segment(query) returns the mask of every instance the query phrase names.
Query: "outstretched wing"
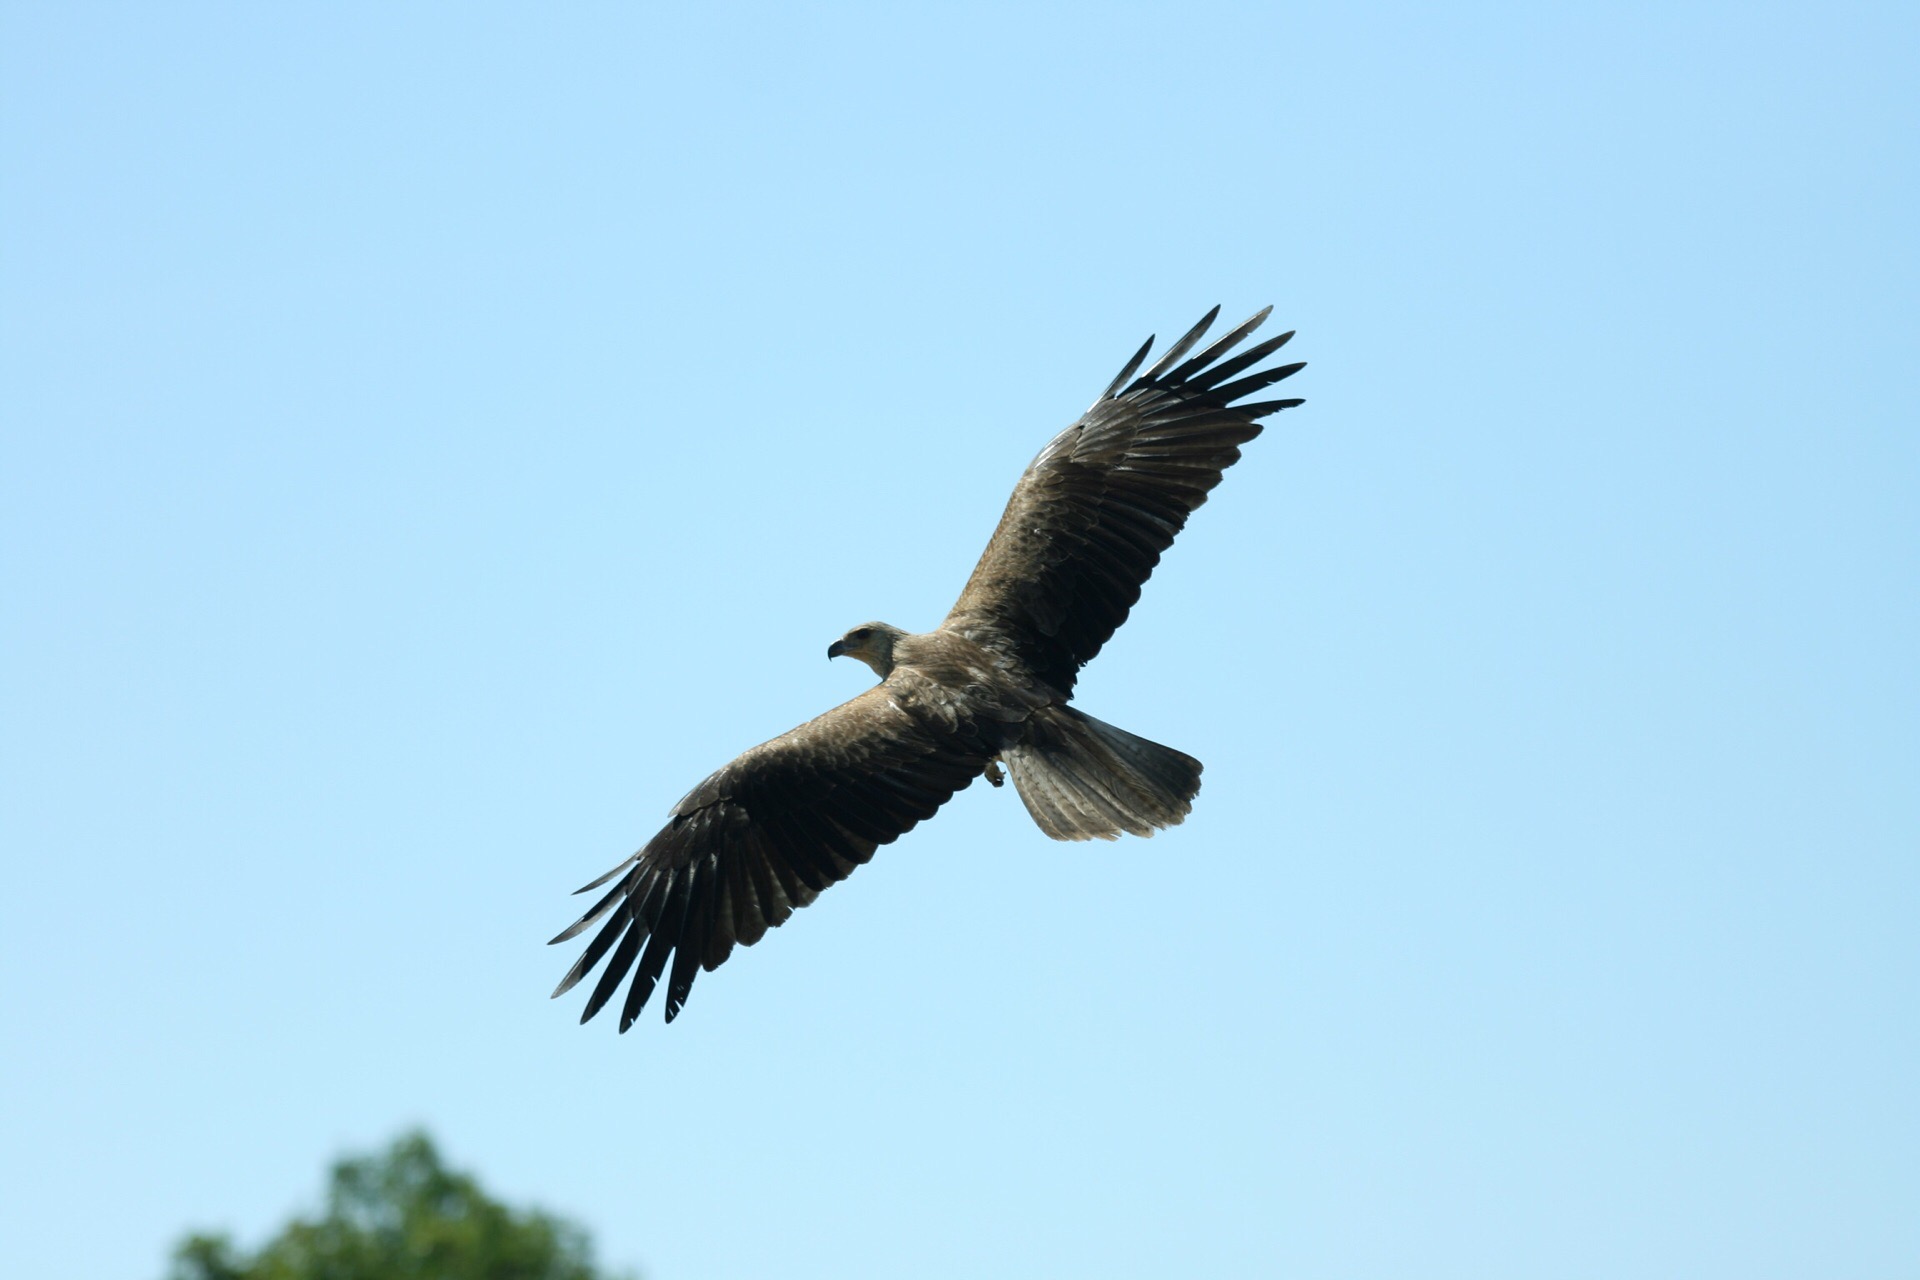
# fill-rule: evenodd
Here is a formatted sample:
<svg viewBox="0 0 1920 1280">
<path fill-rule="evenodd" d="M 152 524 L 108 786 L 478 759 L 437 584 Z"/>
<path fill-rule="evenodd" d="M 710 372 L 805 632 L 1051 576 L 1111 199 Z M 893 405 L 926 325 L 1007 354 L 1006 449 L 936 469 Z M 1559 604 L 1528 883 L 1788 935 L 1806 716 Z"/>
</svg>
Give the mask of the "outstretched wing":
<svg viewBox="0 0 1920 1280">
<path fill-rule="evenodd" d="M 1093 657 L 1125 619 L 1164 550 L 1240 455 L 1238 447 L 1261 433 L 1260 418 L 1303 401 L 1285 398 L 1237 405 L 1233 402 L 1286 378 L 1304 365 L 1296 363 L 1235 377 L 1284 345 L 1292 332 L 1259 343 L 1236 356 L 1222 359 L 1268 317 L 1268 307 L 1177 367 L 1218 315 L 1217 306 L 1145 373 L 1129 382 L 1152 346 L 1151 337 L 1083 417 L 1051 441 L 1025 471 L 982 558 L 943 626 L 991 647 L 1009 648 L 1038 678 L 1069 694 L 1079 668 Z"/>
<path fill-rule="evenodd" d="M 675 806 L 668 824 L 635 855 L 577 892 L 588 892 L 619 878 L 610 891 L 552 942 L 569 940 L 605 918 L 605 922 L 554 992 L 556 998 L 580 982 L 611 951 L 611 958 L 589 997 L 581 1022 L 595 1016 L 633 970 L 621 1014 L 620 1031 L 631 1027 L 664 972 L 669 977 L 665 1019 L 671 1023 L 684 1004 L 699 969 L 717 968 L 738 945 L 751 945 L 891 841 L 928 817 L 983 770 L 998 747 L 989 730 L 960 722 L 933 725 L 903 708 L 910 700 L 890 680 L 780 737 L 749 750 L 695 788 Z"/>
</svg>

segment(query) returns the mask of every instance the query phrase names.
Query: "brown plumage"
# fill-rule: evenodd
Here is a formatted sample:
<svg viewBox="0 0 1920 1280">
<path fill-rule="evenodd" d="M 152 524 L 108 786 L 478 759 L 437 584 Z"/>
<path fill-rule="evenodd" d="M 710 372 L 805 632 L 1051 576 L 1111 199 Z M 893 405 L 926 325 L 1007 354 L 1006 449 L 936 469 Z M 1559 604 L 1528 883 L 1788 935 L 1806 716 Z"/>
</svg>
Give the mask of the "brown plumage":
<svg viewBox="0 0 1920 1280">
<path fill-rule="evenodd" d="M 879 622 L 855 628 L 829 647 L 828 656 L 854 656 L 874 668 L 882 683 L 790 732 L 743 753 L 676 804 L 666 827 L 629 859 L 578 892 L 613 886 L 554 942 L 565 941 L 606 920 L 553 994 L 566 993 L 607 958 L 582 1015 L 583 1023 L 609 1002 L 630 974 L 619 1030 L 630 1028 L 663 975 L 667 978 L 666 1020 L 676 1018 L 700 969 L 715 969 L 739 945 L 751 945 L 983 774 L 998 787 L 1003 762 L 1030 814 L 1047 835 L 1064 841 L 1146 834 L 1183 821 L 1199 788 L 1199 761 L 1106 724 L 1067 706 L 1077 675 L 1125 619 L 1161 555 L 1270 413 L 1302 403 L 1296 399 L 1233 403 L 1298 371 L 1297 362 L 1238 376 L 1288 341 L 1291 331 L 1226 358 L 1269 314 L 1263 310 L 1181 364 L 1218 315 L 1217 307 L 1136 379 L 1152 343 L 1150 338 L 1085 414 L 1042 449 L 1018 482 L 999 526 L 950 614 L 935 631 L 914 635 Z"/>
</svg>

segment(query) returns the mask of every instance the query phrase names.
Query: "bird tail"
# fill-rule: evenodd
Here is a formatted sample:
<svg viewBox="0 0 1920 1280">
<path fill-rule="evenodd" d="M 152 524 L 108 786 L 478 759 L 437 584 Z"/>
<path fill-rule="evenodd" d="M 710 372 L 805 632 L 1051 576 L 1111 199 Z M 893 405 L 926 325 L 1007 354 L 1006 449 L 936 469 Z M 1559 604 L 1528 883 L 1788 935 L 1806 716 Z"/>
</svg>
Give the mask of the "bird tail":
<svg viewBox="0 0 1920 1280">
<path fill-rule="evenodd" d="M 1184 820 L 1200 787 L 1201 762 L 1177 750 L 1140 738 L 1068 707 L 1056 706 L 1041 709 L 1028 720 L 1023 740 L 1001 753 L 1024 805 L 1044 833 L 1057 840 L 1113 839 L 1123 832 L 1144 836 Z"/>
</svg>

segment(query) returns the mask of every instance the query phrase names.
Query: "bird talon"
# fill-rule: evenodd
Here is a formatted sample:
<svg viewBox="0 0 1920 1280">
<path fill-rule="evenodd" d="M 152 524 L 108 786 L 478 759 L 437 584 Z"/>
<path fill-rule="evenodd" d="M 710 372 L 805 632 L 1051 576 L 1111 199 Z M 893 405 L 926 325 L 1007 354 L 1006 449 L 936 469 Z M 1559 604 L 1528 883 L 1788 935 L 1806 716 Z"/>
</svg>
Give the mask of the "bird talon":
<svg viewBox="0 0 1920 1280">
<path fill-rule="evenodd" d="M 991 786 L 998 788 L 1004 784 L 1005 776 L 998 759 L 988 761 L 984 776 Z"/>
</svg>

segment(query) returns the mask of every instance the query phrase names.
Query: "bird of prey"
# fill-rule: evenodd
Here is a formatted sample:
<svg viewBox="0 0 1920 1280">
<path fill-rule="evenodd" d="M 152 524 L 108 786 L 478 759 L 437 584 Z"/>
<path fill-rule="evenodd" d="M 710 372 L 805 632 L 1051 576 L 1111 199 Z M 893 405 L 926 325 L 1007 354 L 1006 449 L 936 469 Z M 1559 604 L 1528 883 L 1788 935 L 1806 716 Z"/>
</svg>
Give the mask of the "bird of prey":
<svg viewBox="0 0 1920 1280">
<path fill-rule="evenodd" d="M 739 946 L 750 946 L 983 774 L 997 787 L 1006 772 L 1041 831 L 1060 841 L 1148 834 L 1183 821 L 1200 786 L 1200 761 L 1097 720 L 1068 705 L 1079 672 L 1127 617 L 1160 556 L 1271 413 L 1300 404 L 1299 398 L 1235 403 L 1297 372 L 1299 363 L 1245 372 L 1287 343 L 1290 332 L 1228 355 L 1267 318 L 1266 308 L 1186 360 L 1218 314 L 1217 306 L 1137 378 L 1154 341 L 1150 337 L 1082 417 L 1047 443 L 1021 476 L 990 542 L 950 613 L 934 631 L 916 634 L 876 621 L 854 628 L 828 646 L 828 657 L 856 657 L 881 677 L 878 685 L 798 728 L 743 753 L 680 799 L 666 826 L 633 856 L 577 892 L 613 887 L 552 942 L 563 942 L 605 921 L 553 993 L 559 997 L 607 960 L 581 1015 L 584 1023 L 610 1001 L 631 972 L 618 1028 L 628 1031 L 664 974 L 668 1023 L 681 1011 L 699 970 L 714 970 Z"/>
</svg>

